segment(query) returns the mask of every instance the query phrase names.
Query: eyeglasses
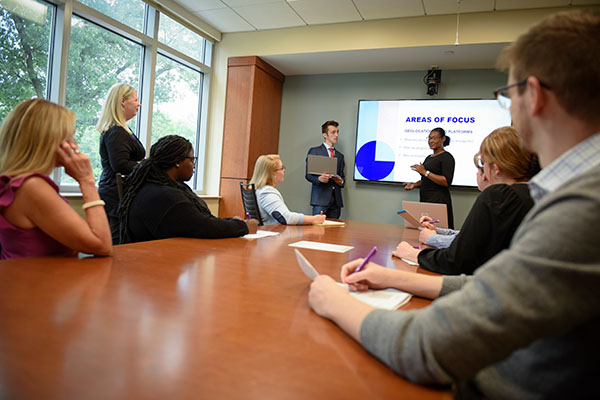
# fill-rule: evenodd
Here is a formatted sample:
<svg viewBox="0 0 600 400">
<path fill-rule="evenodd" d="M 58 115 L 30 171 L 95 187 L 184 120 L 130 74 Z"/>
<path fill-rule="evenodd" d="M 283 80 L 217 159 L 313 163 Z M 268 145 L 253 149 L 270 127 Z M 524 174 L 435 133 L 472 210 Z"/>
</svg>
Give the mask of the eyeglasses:
<svg viewBox="0 0 600 400">
<path fill-rule="evenodd" d="M 193 164 L 196 164 L 197 160 L 197 157 L 196 156 L 190 157 L 189 156 L 184 158 L 189 159 L 191 160 Z"/>
<path fill-rule="evenodd" d="M 498 89 L 494 91 L 494 96 L 497 100 L 502 108 L 509 109 L 511 105 L 511 99 L 509 89 L 513 87 L 518 87 L 522 86 L 526 84 L 528 78 L 523 80 L 506 86 Z M 540 86 L 550 90 L 549 86 L 540 81 L 539 80 Z"/>
<path fill-rule="evenodd" d="M 281 168 L 277 168 L 276 171 L 285 170 L 286 170 L 286 168 L 283 164 Z"/>
<path fill-rule="evenodd" d="M 474 157 L 474 162 L 476 167 L 483 173 L 484 171 L 484 161 L 483 161 L 480 153 L 477 153 Z"/>
</svg>

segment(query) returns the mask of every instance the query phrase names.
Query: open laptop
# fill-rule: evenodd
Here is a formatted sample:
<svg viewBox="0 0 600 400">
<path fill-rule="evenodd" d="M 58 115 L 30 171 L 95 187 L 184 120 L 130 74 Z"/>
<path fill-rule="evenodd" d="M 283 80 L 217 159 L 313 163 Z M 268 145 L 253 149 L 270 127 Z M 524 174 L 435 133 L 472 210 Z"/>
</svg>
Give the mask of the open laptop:
<svg viewBox="0 0 600 400">
<path fill-rule="evenodd" d="M 402 208 L 404 209 L 414 216 L 417 220 L 421 218 L 421 216 L 427 215 L 433 219 L 437 219 L 441 222 L 434 224 L 441 228 L 448 228 L 447 208 L 446 204 L 432 203 L 408 201 L 402 201 Z M 410 228 L 419 228 L 411 224 L 405 221 L 405 227 Z"/>
<path fill-rule="evenodd" d="M 309 174 L 315 174 L 319 175 L 327 173 L 327 174 L 336 175 L 337 171 L 337 158 L 333 157 L 314 155 L 308 155 L 308 163 L 307 168 Z"/>
</svg>

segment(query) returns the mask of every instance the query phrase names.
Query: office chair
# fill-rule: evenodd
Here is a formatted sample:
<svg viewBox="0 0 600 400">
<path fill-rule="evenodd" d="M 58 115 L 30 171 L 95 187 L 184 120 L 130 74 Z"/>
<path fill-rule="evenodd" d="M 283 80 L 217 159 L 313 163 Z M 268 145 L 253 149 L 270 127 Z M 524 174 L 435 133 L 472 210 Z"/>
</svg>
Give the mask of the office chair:
<svg viewBox="0 0 600 400">
<path fill-rule="evenodd" d="M 123 177 L 121 173 L 116 173 L 116 177 L 117 189 L 119 200 L 122 200 L 123 196 Z"/>
<path fill-rule="evenodd" d="M 248 183 L 240 182 L 240 186 L 243 204 L 245 212 L 250 215 L 251 218 L 258 220 L 260 226 L 264 225 L 263 224 L 258 205 L 256 196 L 255 185 Z"/>
</svg>

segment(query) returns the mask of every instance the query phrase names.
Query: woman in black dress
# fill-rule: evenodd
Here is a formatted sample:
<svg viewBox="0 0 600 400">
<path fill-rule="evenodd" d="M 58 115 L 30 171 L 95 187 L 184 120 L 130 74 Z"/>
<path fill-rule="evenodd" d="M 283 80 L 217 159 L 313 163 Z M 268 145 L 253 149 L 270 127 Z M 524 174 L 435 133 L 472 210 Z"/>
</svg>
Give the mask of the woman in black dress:
<svg viewBox="0 0 600 400">
<path fill-rule="evenodd" d="M 112 236 L 113 244 L 119 244 L 119 220 L 117 212 L 119 204 L 119 198 L 117 189 L 116 172 L 127 176 L 133 169 L 145 156 L 145 150 L 142 144 L 125 123 L 136 115 L 140 106 L 138 99 L 137 91 L 132 87 L 126 84 L 116 84 L 111 88 L 103 106 L 100 119 L 96 127 L 102 134 L 100 138 L 100 152 L 102 168 L 102 172 L 98 187 L 99 194 L 106 204 L 105 208 L 109 221 Z"/>
<path fill-rule="evenodd" d="M 450 144 L 450 139 L 445 133 L 444 129 L 437 127 L 432 130 L 429 135 L 428 140 L 429 147 L 433 150 L 433 154 L 426 157 L 423 163 L 412 165 L 411 169 L 421 174 L 422 178 L 418 182 L 405 184 L 405 190 L 411 190 L 415 188 L 420 188 L 420 202 L 442 203 L 447 205 L 448 225 L 450 229 L 454 229 L 452 203 L 449 188 L 452 182 L 455 168 L 455 161 L 452 155 L 443 148 Z"/>
</svg>

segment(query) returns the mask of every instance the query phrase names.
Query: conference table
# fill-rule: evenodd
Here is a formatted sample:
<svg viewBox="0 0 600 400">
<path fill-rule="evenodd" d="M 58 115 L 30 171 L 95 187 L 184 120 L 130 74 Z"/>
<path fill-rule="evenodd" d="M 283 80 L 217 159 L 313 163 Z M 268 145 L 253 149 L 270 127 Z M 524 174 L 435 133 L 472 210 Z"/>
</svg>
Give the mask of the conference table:
<svg viewBox="0 0 600 400">
<path fill-rule="evenodd" d="M 329 320 L 320 317 L 310 309 L 307 296 L 310 280 L 298 267 L 291 243 L 303 240 L 352 246 L 350 251 L 339 253 L 304 249 L 300 250 L 320 273 L 329 275 L 339 281 L 340 266 L 350 260 L 365 256 L 374 244 L 379 248 L 372 261 L 393 268 L 416 269 L 390 255 L 404 234 L 402 226 L 349 221 L 342 226 L 269 226 L 262 229 L 280 232 L 277 236 L 250 240 L 242 238 L 212 239 L 177 238 L 115 246 L 113 257 L 44 257 L 0 261 L 0 399 L 268 399 L 448 399 L 452 397 L 450 390 L 416 385 L 400 377 L 370 354 Z M 414 297 L 401 310 L 426 307 L 430 301 Z"/>
</svg>

